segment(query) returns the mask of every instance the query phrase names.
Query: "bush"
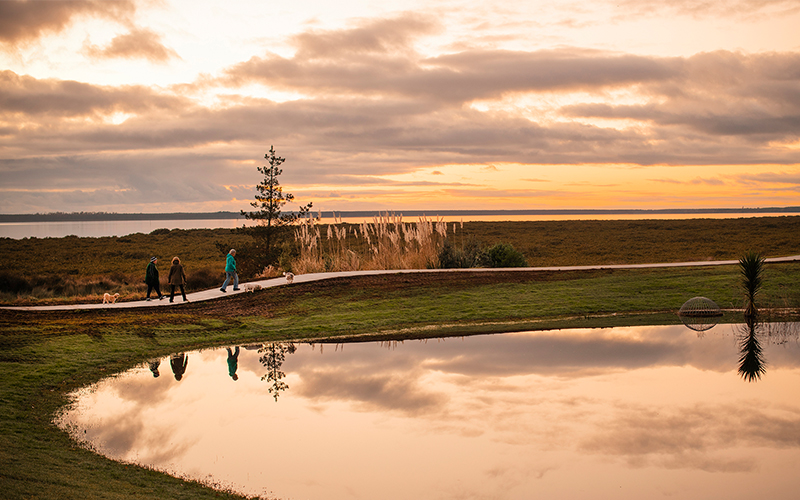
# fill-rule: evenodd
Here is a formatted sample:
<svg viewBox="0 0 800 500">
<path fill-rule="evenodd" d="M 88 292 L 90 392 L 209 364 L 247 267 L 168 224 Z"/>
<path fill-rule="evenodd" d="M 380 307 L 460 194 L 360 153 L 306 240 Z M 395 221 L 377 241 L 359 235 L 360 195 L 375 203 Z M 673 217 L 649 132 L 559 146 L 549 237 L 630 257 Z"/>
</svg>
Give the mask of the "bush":
<svg viewBox="0 0 800 500">
<path fill-rule="evenodd" d="M 26 293 L 30 292 L 33 288 L 29 281 L 22 277 L 5 272 L 1 272 L 0 275 L 0 291 L 13 294 Z"/>
<path fill-rule="evenodd" d="M 198 290 L 219 287 L 224 279 L 224 275 L 217 271 L 207 268 L 203 268 L 187 274 L 187 289 L 192 290 Z"/>
<path fill-rule="evenodd" d="M 527 261 L 521 252 L 517 251 L 513 246 L 507 243 L 498 243 L 487 250 L 486 254 L 488 261 L 488 267 L 496 268 L 517 267 L 525 267 L 528 265 Z"/>
<path fill-rule="evenodd" d="M 439 262 L 439 267 L 447 269 L 452 268 L 465 268 L 482 267 L 487 265 L 488 258 L 486 253 L 476 241 L 469 242 L 465 248 L 459 249 L 452 245 L 449 240 L 445 240 L 439 252 L 438 258 Z"/>
</svg>

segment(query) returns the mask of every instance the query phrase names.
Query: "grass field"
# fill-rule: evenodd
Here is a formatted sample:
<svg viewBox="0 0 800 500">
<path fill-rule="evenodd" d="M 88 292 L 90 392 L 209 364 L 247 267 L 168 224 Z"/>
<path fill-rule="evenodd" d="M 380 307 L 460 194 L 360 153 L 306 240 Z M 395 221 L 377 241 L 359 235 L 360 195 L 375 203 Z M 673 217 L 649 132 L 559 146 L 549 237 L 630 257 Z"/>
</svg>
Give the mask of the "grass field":
<svg viewBox="0 0 800 500">
<path fill-rule="evenodd" d="M 589 221 L 472 222 L 447 224 L 447 238 L 457 249 L 474 245 L 485 247 L 502 242 L 511 244 L 524 255 L 530 266 L 621 264 L 737 259 L 749 249 L 768 257 L 800 254 L 800 216 L 732 219 Z M 123 237 L 85 238 L 74 237 L 13 240 L 0 238 L 0 303 L 31 304 L 35 303 L 98 302 L 104 292 L 119 292 L 124 300 L 138 300 L 144 297 L 144 270 L 151 256 L 158 256 L 162 282 L 167 276 L 171 256 L 179 256 L 187 272 L 189 289 L 212 288 L 224 279 L 224 254 L 217 249 L 217 243 L 236 248 L 248 240 L 246 236 L 229 229 L 213 230 L 158 230 L 151 234 L 134 234 Z M 327 226 L 320 226 L 321 247 L 331 252 L 342 247 L 363 256 L 371 251 L 364 240 L 353 235 L 354 225 L 342 224 L 346 237 L 342 242 L 327 239 Z M 253 257 L 239 252 L 236 259 L 242 261 Z"/>
<path fill-rule="evenodd" d="M 710 297 L 726 308 L 740 308 L 743 302 L 737 266 L 723 267 L 554 273 L 460 273 L 454 277 L 434 275 L 397 275 L 342 279 L 263 290 L 259 292 L 169 308 L 38 313 L 0 310 L 0 490 L 3 498 L 81 498 L 235 498 L 239 497 L 138 467 L 116 463 L 77 446 L 51 422 L 70 391 L 155 357 L 205 347 L 279 340 L 346 341 L 352 339 L 401 339 L 533 329 L 679 323 L 675 312 L 686 299 L 699 295 Z M 702 235 L 659 224 L 660 231 L 680 231 L 688 241 L 662 245 L 663 251 L 654 253 L 653 260 L 736 259 L 741 248 L 754 248 L 770 256 L 800 254 L 794 218 L 770 218 L 745 231 L 735 231 L 735 225 L 721 224 L 724 236 Z M 605 241 L 596 245 L 615 249 L 608 255 L 597 254 L 587 246 L 568 251 L 568 242 L 583 239 L 566 233 L 556 244 L 554 235 L 549 246 L 526 247 L 526 239 L 507 233 L 490 234 L 476 230 L 487 241 L 508 241 L 524 251 L 533 265 L 651 261 L 643 252 L 646 245 L 624 236 L 623 225 L 599 223 L 592 234 L 606 234 Z M 800 263 L 767 265 L 759 305 L 781 308 L 794 319 L 800 306 Z M 54 240 L 50 249 L 61 262 L 69 262 L 68 245 Z M 743 240 L 734 249 L 708 255 L 714 244 Z M 739 321 L 739 313 L 728 311 L 722 321 Z M 119 255 L 125 255 L 127 243 L 119 242 Z M 2 241 L 6 249 L 14 246 L 14 242 Z M 143 248 L 143 256 L 153 252 L 151 248 Z M 567 227 L 557 222 L 548 228 Z M 541 236 L 544 228 L 531 231 Z M 540 248 L 538 258 L 531 248 Z M 140 263 L 138 255 L 129 262 Z"/>
</svg>

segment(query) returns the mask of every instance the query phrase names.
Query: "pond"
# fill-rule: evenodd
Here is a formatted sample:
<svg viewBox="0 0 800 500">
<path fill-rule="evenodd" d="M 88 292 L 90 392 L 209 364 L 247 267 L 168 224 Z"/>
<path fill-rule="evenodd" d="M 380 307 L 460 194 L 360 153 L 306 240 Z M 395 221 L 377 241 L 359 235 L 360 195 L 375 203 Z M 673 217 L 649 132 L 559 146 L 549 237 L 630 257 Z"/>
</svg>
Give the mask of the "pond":
<svg viewBox="0 0 800 500">
<path fill-rule="evenodd" d="M 406 499 L 655 498 L 796 498 L 800 483 L 797 468 L 800 463 L 800 348 L 797 323 L 774 325 L 760 334 L 760 373 L 739 373 L 748 334 L 745 325 L 720 325 L 699 334 L 683 325 L 544 331 L 385 343 L 251 345 L 178 354 L 141 366 L 74 393 L 74 403 L 56 422 L 99 453 L 117 460 L 140 464 L 245 494 L 284 499 Z"/>
</svg>

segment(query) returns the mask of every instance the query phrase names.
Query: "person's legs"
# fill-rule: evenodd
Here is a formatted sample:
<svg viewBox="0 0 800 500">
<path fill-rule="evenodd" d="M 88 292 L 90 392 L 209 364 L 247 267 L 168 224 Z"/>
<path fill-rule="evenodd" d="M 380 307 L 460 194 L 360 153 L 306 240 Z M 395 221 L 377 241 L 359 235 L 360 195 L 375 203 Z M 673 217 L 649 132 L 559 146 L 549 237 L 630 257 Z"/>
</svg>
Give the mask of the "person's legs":
<svg viewBox="0 0 800 500">
<path fill-rule="evenodd" d="M 160 284 L 156 283 L 154 286 L 154 289 L 159 299 L 160 300 L 164 298 L 164 295 L 161 293 L 160 288 Z"/>
<path fill-rule="evenodd" d="M 153 285 L 149 284 L 147 285 L 146 300 L 150 300 L 150 295 L 153 288 Z"/>
<path fill-rule="evenodd" d="M 239 288 L 239 282 L 238 275 L 235 271 L 233 274 L 234 280 L 234 291 L 238 290 Z"/>
<path fill-rule="evenodd" d="M 183 299 L 183 301 L 188 301 L 185 291 L 184 286 L 183 284 L 180 285 L 180 289 Z"/>
<path fill-rule="evenodd" d="M 171 284 L 170 285 L 171 290 L 169 302 L 173 302 L 175 290 L 175 285 Z"/>
<path fill-rule="evenodd" d="M 231 273 L 226 272 L 226 277 L 222 285 L 220 290 L 223 292 L 227 291 L 225 290 L 227 286 L 230 281 L 231 277 Z M 234 285 L 234 287 L 235 289 L 237 285 Z"/>
</svg>

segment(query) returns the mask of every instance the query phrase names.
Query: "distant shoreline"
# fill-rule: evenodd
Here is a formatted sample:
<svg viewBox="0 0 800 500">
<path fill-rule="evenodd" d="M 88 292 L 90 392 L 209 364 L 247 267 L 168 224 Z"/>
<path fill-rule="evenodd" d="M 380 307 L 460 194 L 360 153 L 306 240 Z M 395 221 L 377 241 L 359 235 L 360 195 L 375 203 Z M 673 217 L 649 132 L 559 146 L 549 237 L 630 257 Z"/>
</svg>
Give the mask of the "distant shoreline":
<svg viewBox="0 0 800 500">
<path fill-rule="evenodd" d="M 788 207 L 683 209 L 560 209 L 538 210 L 435 210 L 369 211 L 321 211 L 322 218 L 340 217 L 345 218 L 374 217 L 389 213 L 410 217 L 423 216 L 445 216 L 450 217 L 482 215 L 487 216 L 513 215 L 518 216 L 533 215 L 633 215 L 706 214 L 800 214 L 800 206 Z M 77 212 L 70 213 L 24 214 L 0 214 L 0 223 L 53 222 L 84 221 L 131 221 L 158 220 L 245 219 L 239 212 L 221 211 L 215 212 L 139 213 Z M 316 216 L 319 211 L 311 214 Z"/>
</svg>

